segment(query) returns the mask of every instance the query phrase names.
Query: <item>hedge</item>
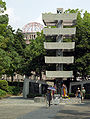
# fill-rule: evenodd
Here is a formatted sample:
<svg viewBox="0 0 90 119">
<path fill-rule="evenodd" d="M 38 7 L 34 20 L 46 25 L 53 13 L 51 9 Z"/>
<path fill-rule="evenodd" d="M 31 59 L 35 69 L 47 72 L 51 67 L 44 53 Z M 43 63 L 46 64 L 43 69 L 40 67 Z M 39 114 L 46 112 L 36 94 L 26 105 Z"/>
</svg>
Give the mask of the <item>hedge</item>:
<svg viewBox="0 0 90 119">
<path fill-rule="evenodd" d="M 20 93 L 20 87 L 16 86 L 8 86 L 8 93 L 14 95 L 19 95 Z"/>
<path fill-rule="evenodd" d="M 0 89 L 7 91 L 8 91 L 8 82 L 5 80 L 0 80 Z"/>
<path fill-rule="evenodd" d="M 1 89 L 0 90 L 0 97 L 2 97 L 6 96 L 7 92 Z"/>
</svg>

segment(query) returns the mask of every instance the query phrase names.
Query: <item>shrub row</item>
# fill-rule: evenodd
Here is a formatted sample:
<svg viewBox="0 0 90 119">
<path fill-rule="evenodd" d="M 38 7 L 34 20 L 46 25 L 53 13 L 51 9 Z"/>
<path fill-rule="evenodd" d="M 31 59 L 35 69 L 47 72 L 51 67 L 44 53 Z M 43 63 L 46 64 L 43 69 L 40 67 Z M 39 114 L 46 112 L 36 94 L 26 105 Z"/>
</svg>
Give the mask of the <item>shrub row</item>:
<svg viewBox="0 0 90 119">
<path fill-rule="evenodd" d="M 15 95 L 19 95 L 20 93 L 20 88 L 17 86 L 8 86 L 8 94 Z"/>
<path fill-rule="evenodd" d="M 0 80 L 0 96 L 2 97 L 6 95 L 7 94 L 15 95 L 19 95 L 20 93 L 20 87 L 18 86 L 8 86 L 8 82 L 5 80 Z"/>
<path fill-rule="evenodd" d="M 3 91 L 8 91 L 8 82 L 5 80 L 0 80 L 0 89 L 5 90 Z"/>
<path fill-rule="evenodd" d="M 3 97 L 5 97 L 7 93 L 7 92 L 1 89 L 0 90 L 0 98 Z"/>
</svg>

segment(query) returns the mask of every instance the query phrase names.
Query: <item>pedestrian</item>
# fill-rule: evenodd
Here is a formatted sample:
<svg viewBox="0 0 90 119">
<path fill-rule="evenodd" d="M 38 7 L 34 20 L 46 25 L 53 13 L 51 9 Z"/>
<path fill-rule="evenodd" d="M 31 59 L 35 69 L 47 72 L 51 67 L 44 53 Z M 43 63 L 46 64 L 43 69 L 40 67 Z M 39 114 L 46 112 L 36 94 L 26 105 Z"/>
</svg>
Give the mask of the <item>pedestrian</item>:
<svg viewBox="0 0 90 119">
<path fill-rule="evenodd" d="M 53 85 L 52 94 L 51 93 L 52 97 L 52 100 L 54 100 L 54 96 L 56 89 Z"/>
<path fill-rule="evenodd" d="M 82 97 L 82 101 L 85 97 L 85 95 L 86 91 L 84 87 L 83 86 L 81 91 Z"/>
<path fill-rule="evenodd" d="M 81 92 L 79 87 L 76 93 L 76 97 L 81 98 Z"/>
<path fill-rule="evenodd" d="M 46 105 L 48 103 L 49 108 L 50 106 L 51 98 L 51 94 L 50 90 L 47 90 L 46 97 Z"/>
<path fill-rule="evenodd" d="M 62 97 L 67 97 L 67 88 L 65 84 L 64 85 L 63 83 L 62 87 L 61 91 L 62 89 L 61 93 Z"/>
</svg>

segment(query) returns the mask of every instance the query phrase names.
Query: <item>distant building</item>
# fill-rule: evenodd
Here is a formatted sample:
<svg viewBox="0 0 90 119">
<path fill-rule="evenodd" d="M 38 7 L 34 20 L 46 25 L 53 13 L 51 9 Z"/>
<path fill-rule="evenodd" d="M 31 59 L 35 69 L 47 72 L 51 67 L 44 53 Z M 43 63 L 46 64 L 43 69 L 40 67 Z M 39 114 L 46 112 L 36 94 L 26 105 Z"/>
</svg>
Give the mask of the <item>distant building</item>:
<svg viewBox="0 0 90 119">
<path fill-rule="evenodd" d="M 29 42 L 30 39 L 35 39 L 37 36 L 37 32 L 41 32 L 42 28 L 43 30 L 43 25 L 39 23 L 35 22 L 31 22 L 27 24 L 22 28 L 22 29 L 24 36 L 25 41 L 26 39 L 26 44 L 30 44 L 30 40 Z"/>
</svg>

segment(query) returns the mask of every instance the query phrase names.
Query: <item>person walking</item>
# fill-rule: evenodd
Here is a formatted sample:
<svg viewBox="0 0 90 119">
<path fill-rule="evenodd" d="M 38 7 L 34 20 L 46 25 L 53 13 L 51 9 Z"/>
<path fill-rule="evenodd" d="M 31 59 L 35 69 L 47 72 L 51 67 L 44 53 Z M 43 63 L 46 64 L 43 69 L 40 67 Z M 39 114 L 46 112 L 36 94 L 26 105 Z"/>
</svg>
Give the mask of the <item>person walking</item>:
<svg viewBox="0 0 90 119">
<path fill-rule="evenodd" d="M 86 91 L 84 87 L 83 86 L 81 92 L 82 96 L 82 100 L 84 100 Z"/>
<path fill-rule="evenodd" d="M 46 105 L 48 103 L 49 108 L 50 106 L 51 98 L 51 94 L 50 90 L 47 90 L 46 99 Z"/>
<path fill-rule="evenodd" d="M 79 87 L 76 93 L 76 97 L 81 98 L 81 92 Z"/>
</svg>

